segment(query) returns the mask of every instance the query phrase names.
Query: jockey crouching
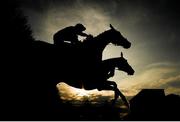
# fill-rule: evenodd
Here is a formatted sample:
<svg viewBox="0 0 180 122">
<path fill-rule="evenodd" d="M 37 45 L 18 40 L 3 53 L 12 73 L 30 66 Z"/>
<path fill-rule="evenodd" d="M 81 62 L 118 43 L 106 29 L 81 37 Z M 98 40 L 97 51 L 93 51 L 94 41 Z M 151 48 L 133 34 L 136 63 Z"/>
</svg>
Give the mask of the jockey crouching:
<svg viewBox="0 0 180 122">
<path fill-rule="evenodd" d="M 83 25 L 78 23 L 79 24 L 77 24 L 74 26 L 70 26 L 63 29 L 54 34 L 53 39 L 54 40 L 54 44 L 57 46 L 61 46 L 66 42 L 70 43 L 72 45 L 76 45 L 81 43 L 78 39 L 78 35 L 85 37 L 88 37 L 88 34 L 82 32 L 86 30 L 86 29 Z"/>
</svg>

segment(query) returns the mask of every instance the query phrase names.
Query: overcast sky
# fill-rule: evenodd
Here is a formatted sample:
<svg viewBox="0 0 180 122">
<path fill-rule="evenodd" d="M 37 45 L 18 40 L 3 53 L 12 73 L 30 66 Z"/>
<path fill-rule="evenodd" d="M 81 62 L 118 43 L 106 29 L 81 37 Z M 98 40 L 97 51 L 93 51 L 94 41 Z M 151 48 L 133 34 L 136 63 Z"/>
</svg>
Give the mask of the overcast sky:
<svg viewBox="0 0 180 122">
<path fill-rule="evenodd" d="M 24 12 L 28 19 L 33 31 L 33 34 L 36 39 L 48 42 L 53 44 L 52 38 L 53 34 L 64 27 L 74 25 L 79 22 L 85 25 L 87 29 L 86 32 L 94 35 L 94 36 L 108 29 L 110 23 L 118 30 L 132 43 L 132 47 L 127 50 L 121 47 L 117 47 L 110 45 L 104 50 L 103 59 L 119 56 L 121 51 L 124 53 L 124 57 L 128 60 L 129 64 L 134 68 L 135 72 L 134 76 L 127 76 L 125 73 L 117 71 L 114 77 L 110 79 L 115 81 L 124 94 L 129 96 L 134 95 L 143 88 L 164 88 L 167 93 L 173 93 L 180 94 L 180 58 L 179 54 L 180 50 L 180 42 L 179 38 L 180 34 L 180 4 L 178 4 L 178 0 L 63 0 L 27 0 L 22 2 L 22 7 Z"/>
</svg>

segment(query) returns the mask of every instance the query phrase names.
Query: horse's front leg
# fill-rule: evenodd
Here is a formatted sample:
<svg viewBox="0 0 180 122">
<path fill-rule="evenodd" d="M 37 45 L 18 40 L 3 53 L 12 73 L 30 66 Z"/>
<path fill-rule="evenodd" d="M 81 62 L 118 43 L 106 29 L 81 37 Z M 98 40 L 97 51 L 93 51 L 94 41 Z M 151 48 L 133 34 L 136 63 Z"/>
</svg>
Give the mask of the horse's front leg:
<svg viewBox="0 0 180 122">
<path fill-rule="evenodd" d="M 125 105 L 129 108 L 130 108 L 130 105 L 127 99 L 126 98 L 118 88 L 116 83 L 113 81 L 108 81 L 107 80 L 108 84 L 112 85 L 115 93 L 113 94 L 115 95 L 114 98 L 114 102 L 118 99 L 119 95 L 121 97 Z"/>
<path fill-rule="evenodd" d="M 117 89 L 117 84 L 113 81 L 107 81 L 108 84 L 113 87 L 114 93 L 114 100 L 115 102 L 118 98 L 119 96 L 118 87 Z"/>
<path fill-rule="evenodd" d="M 117 91 L 119 95 L 122 99 L 125 105 L 129 108 L 130 108 L 130 105 L 127 99 L 126 98 L 118 88 L 116 89 L 116 93 Z"/>
<path fill-rule="evenodd" d="M 117 89 L 117 84 L 115 82 L 111 81 L 107 81 L 103 82 L 103 84 L 100 84 L 98 88 L 99 91 L 104 90 L 113 90 L 115 92 L 114 95 L 114 100 L 115 102 L 118 98 L 119 97 L 118 92 L 116 89 Z"/>
</svg>

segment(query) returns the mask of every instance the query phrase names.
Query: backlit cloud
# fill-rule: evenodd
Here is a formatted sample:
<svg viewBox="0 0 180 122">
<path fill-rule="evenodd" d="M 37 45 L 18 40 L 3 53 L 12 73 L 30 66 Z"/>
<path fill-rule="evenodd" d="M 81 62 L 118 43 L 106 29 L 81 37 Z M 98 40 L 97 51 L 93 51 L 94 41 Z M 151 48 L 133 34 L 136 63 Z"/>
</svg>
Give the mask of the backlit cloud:
<svg viewBox="0 0 180 122">
<path fill-rule="evenodd" d="M 144 70 L 143 72 L 139 74 L 134 77 L 130 78 L 126 78 L 120 81 L 119 83 L 119 87 L 124 90 L 124 93 L 131 96 L 137 94 L 141 89 L 150 88 L 148 89 L 155 88 L 163 88 L 167 94 L 172 93 L 174 93 L 179 94 L 180 84 L 179 86 L 180 80 L 180 71 L 178 67 L 176 65 L 168 63 L 155 63 L 157 64 L 152 64 L 148 66 Z"/>
</svg>

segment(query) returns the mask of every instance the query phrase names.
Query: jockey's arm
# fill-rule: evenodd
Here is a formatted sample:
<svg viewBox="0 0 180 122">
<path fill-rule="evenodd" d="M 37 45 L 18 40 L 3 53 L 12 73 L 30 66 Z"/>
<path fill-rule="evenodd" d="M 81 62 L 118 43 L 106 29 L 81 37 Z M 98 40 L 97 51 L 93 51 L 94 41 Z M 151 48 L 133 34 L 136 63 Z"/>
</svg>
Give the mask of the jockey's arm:
<svg viewBox="0 0 180 122">
<path fill-rule="evenodd" d="M 79 43 L 79 40 L 76 38 L 72 39 L 71 42 L 72 44 L 76 44 Z"/>
<path fill-rule="evenodd" d="M 81 36 L 87 37 L 90 35 L 87 34 L 82 32 L 82 33 L 77 34 Z"/>
</svg>

